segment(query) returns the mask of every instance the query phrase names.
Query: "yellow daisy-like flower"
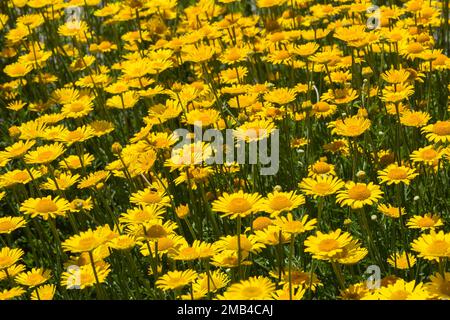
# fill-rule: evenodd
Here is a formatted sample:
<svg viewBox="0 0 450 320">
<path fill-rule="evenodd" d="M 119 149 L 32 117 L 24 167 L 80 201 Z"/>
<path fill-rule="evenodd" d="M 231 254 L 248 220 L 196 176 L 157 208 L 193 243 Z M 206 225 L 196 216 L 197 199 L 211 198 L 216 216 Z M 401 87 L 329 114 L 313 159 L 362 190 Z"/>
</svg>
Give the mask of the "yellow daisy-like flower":
<svg viewBox="0 0 450 320">
<path fill-rule="evenodd" d="M 404 166 L 399 166 L 396 164 L 390 164 L 386 169 L 378 171 L 378 177 L 381 181 L 381 183 L 387 183 L 387 185 L 404 183 L 409 186 L 411 180 L 418 176 L 418 173 L 416 173 L 415 169 Z"/>
<path fill-rule="evenodd" d="M 92 265 L 87 264 L 81 266 L 77 268 L 68 269 L 68 271 L 62 273 L 61 278 L 61 285 L 69 289 L 84 289 L 96 285 L 98 279 L 98 283 L 104 283 L 111 270 L 108 263 L 101 266 L 95 266 L 96 274 L 94 274 Z"/>
<path fill-rule="evenodd" d="M 292 287 L 302 287 L 311 289 L 313 292 L 318 287 L 323 285 L 318 278 L 316 274 L 304 271 L 300 269 L 295 269 L 291 270 L 291 279 Z M 280 279 L 279 285 L 284 285 L 289 284 L 289 273 L 287 269 L 283 270 L 274 270 L 270 271 L 269 275 L 276 279 Z M 281 274 L 281 279 L 280 277 Z"/>
<path fill-rule="evenodd" d="M 66 199 L 57 197 L 53 199 L 51 196 L 40 198 L 32 198 L 28 199 L 21 204 L 20 209 L 21 212 L 31 215 L 32 218 L 39 216 L 46 220 L 50 218 L 54 218 L 57 216 L 64 216 L 65 214 L 70 208 L 69 202 Z"/>
<path fill-rule="evenodd" d="M 407 110 L 403 112 L 402 111 L 400 118 L 400 123 L 404 125 L 410 127 L 422 127 L 426 125 L 431 118 L 431 117 L 428 113 L 420 111 L 413 111 Z"/>
<path fill-rule="evenodd" d="M 371 205 L 377 202 L 382 197 L 383 193 L 378 185 L 376 185 L 371 182 L 367 184 L 363 183 L 356 183 L 350 180 L 345 186 L 345 190 L 339 191 L 336 200 L 341 206 L 349 206 L 353 209 L 357 209 L 361 208 L 365 205 Z"/>
<path fill-rule="evenodd" d="M 15 277 L 15 281 L 19 284 L 32 288 L 44 283 L 50 278 L 51 271 L 50 270 L 46 270 L 42 268 L 33 268 L 31 271 L 22 273 L 18 275 Z"/>
<path fill-rule="evenodd" d="M 10 267 L 19 261 L 22 257 L 24 253 L 24 252 L 21 248 L 12 249 L 8 247 L 3 247 L 0 251 L 0 270 L 2 270 Z"/>
<path fill-rule="evenodd" d="M 270 136 L 275 129 L 273 122 L 266 120 L 253 120 L 255 121 L 246 122 L 237 128 L 233 132 L 235 137 L 240 140 L 248 142 L 261 140 L 266 138 Z"/>
<path fill-rule="evenodd" d="M 422 234 L 419 238 L 414 240 L 411 246 L 413 250 L 419 253 L 419 257 L 421 257 L 427 260 L 433 260 L 437 261 L 442 258 L 450 257 L 450 234 L 445 234 L 442 230 L 437 233 L 432 229 L 429 234 Z"/>
<path fill-rule="evenodd" d="M 62 173 L 55 177 L 55 180 L 48 178 L 46 182 L 42 184 L 41 183 L 41 188 L 45 190 L 50 190 L 54 191 L 61 190 L 65 190 L 69 188 L 77 182 L 80 177 L 80 174 L 76 174 L 72 175 L 69 171 L 68 173 Z"/>
<path fill-rule="evenodd" d="M 281 192 L 275 191 L 275 192 L 268 194 L 267 197 L 261 200 L 259 210 L 269 213 L 271 217 L 278 216 L 280 213 L 294 210 L 301 205 L 305 203 L 305 198 L 301 195 L 296 195 L 295 191 L 287 192 Z"/>
<path fill-rule="evenodd" d="M 422 128 L 422 132 L 426 134 L 426 137 L 428 141 L 436 143 L 441 142 L 445 143 L 450 141 L 450 120 L 446 120 L 448 121 L 437 121 L 436 123 L 428 125 Z"/>
<path fill-rule="evenodd" d="M 316 235 L 312 235 L 307 238 L 304 243 L 305 247 L 305 252 L 310 252 L 313 256 L 313 258 L 320 260 L 331 260 L 339 254 L 343 252 L 344 248 L 352 242 L 352 236 L 347 232 L 343 232 L 339 229 L 338 229 L 327 234 L 317 231 Z"/>
<path fill-rule="evenodd" d="M 444 224 L 442 220 L 439 216 L 428 213 L 422 216 L 418 215 L 416 215 L 409 219 L 406 225 L 410 228 L 413 229 L 420 229 L 421 231 L 432 230 L 436 229 L 436 228 L 444 226 Z"/>
<path fill-rule="evenodd" d="M 311 165 L 308 166 L 308 177 L 317 178 L 315 177 L 329 175 L 336 176 L 335 167 L 333 164 L 329 164 L 326 160 L 326 158 L 321 158 L 321 159 L 317 161 Z"/>
<path fill-rule="evenodd" d="M 8 159 L 11 158 L 16 158 L 20 157 L 26 153 L 29 149 L 35 145 L 36 141 L 32 140 L 29 140 L 25 141 L 19 141 L 10 146 L 6 147 L 4 151 L 1 153 L 4 154 Z"/>
<path fill-rule="evenodd" d="M 19 297 L 25 293 L 26 292 L 23 288 L 19 287 L 14 287 L 10 289 L 6 289 L 2 291 L 0 291 L 0 300 L 9 300 L 14 298 Z"/>
<path fill-rule="evenodd" d="M 427 165 L 433 165 L 442 158 L 442 157 L 445 153 L 445 150 L 441 148 L 436 148 L 432 145 L 430 145 L 419 149 L 412 152 L 410 156 L 411 160 L 416 163 L 423 163 Z"/>
<path fill-rule="evenodd" d="M 0 217 L 0 234 L 9 234 L 13 231 L 26 225 L 26 221 L 21 217 L 17 217 L 7 216 L 5 217 Z"/>
<path fill-rule="evenodd" d="M 393 206 L 389 204 L 379 204 L 377 208 L 379 212 L 380 212 L 389 217 L 394 218 L 399 218 L 401 214 L 402 215 L 405 215 L 406 213 L 405 208 L 400 208 Z"/>
<path fill-rule="evenodd" d="M 130 202 L 139 205 L 143 206 L 147 205 L 154 204 L 162 206 L 170 206 L 170 198 L 165 192 L 152 187 L 149 187 L 132 194 L 130 198 Z"/>
<path fill-rule="evenodd" d="M 63 242 L 62 246 L 65 251 L 70 251 L 74 253 L 91 252 L 103 244 L 108 240 L 98 232 L 97 232 L 90 229 L 81 233 L 71 237 Z"/>
<path fill-rule="evenodd" d="M 449 300 L 450 298 L 450 273 L 445 271 L 444 275 L 437 273 L 433 275 L 431 275 L 430 280 L 430 282 L 425 284 L 425 286 L 429 293 L 438 299 L 443 300 Z"/>
<path fill-rule="evenodd" d="M 344 290 L 340 290 L 340 298 L 343 300 L 360 300 L 364 297 L 369 293 L 369 290 L 366 282 L 360 282 L 362 283 L 357 283 L 350 286 Z"/>
<path fill-rule="evenodd" d="M 222 217 L 229 217 L 232 219 L 239 217 L 246 217 L 246 216 L 256 212 L 259 210 L 259 204 L 261 197 L 259 194 L 255 193 L 251 194 L 245 193 L 241 190 L 237 192 L 232 194 L 225 193 L 217 200 L 212 203 L 212 211 L 220 212 Z"/>
<path fill-rule="evenodd" d="M 294 101 L 296 98 L 296 91 L 295 89 L 285 88 L 277 88 L 265 94 L 264 95 L 264 100 L 270 102 L 275 103 L 280 105 L 284 105 Z"/>
<path fill-rule="evenodd" d="M 219 270 L 215 270 L 208 276 L 206 272 L 199 274 L 197 279 L 193 285 L 194 291 L 198 291 L 206 290 L 206 292 L 210 291 L 211 292 L 215 292 L 227 286 L 230 281 L 229 277 L 226 273 Z"/>
<path fill-rule="evenodd" d="M 276 217 L 273 221 L 273 225 L 277 226 L 284 232 L 290 234 L 297 234 L 306 232 L 314 229 L 317 223 L 317 219 L 313 218 L 313 219 L 308 220 L 309 216 L 305 215 L 299 220 L 294 220 L 292 213 L 288 213 L 286 217 Z"/>
<path fill-rule="evenodd" d="M 398 269 L 405 270 L 409 269 L 414 266 L 416 262 L 416 258 L 412 255 L 410 253 L 404 252 L 398 252 L 391 254 L 387 260 L 388 263 L 393 267 Z"/>
<path fill-rule="evenodd" d="M 28 164 L 47 164 L 55 160 L 65 152 L 65 149 L 63 145 L 57 142 L 53 144 L 41 146 L 36 149 L 36 150 L 28 152 L 25 156 L 25 162 Z"/>
<path fill-rule="evenodd" d="M 216 296 L 220 300 L 272 300 L 272 294 L 275 293 L 275 284 L 271 282 L 268 278 L 261 276 L 256 277 L 251 277 L 247 280 L 243 280 L 230 286 L 222 295 Z"/>
<path fill-rule="evenodd" d="M 430 298 L 430 293 L 426 289 L 422 283 L 416 283 L 414 280 L 410 282 L 406 282 L 402 279 L 398 279 L 394 284 L 391 284 L 385 287 L 381 287 L 374 292 L 363 297 L 363 300 L 426 300 Z"/>
<path fill-rule="evenodd" d="M 56 286 L 52 284 L 49 284 L 38 287 L 31 293 L 31 300 L 53 300 L 56 290 Z"/>
<path fill-rule="evenodd" d="M 339 119 L 333 122 L 330 122 L 329 127 L 333 128 L 332 129 L 332 133 L 335 134 L 347 137 L 357 137 L 364 133 L 364 132 L 370 128 L 371 123 L 368 119 L 357 116 L 353 116 L 348 118 L 343 119 Z"/>
<path fill-rule="evenodd" d="M 299 184 L 300 190 L 307 195 L 311 195 L 315 199 L 318 197 L 323 197 L 334 194 L 344 187 L 345 183 L 343 181 L 336 177 L 328 175 L 324 176 L 319 175 L 314 178 L 304 178 Z"/>
<path fill-rule="evenodd" d="M 198 276 L 197 272 L 191 269 L 186 270 L 182 271 L 175 270 L 177 271 L 170 271 L 164 275 L 159 278 L 156 282 L 156 286 L 160 289 L 165 291 L 174 290 L 180 289 L 188 285 L 196 280 Z"/>
</svg>

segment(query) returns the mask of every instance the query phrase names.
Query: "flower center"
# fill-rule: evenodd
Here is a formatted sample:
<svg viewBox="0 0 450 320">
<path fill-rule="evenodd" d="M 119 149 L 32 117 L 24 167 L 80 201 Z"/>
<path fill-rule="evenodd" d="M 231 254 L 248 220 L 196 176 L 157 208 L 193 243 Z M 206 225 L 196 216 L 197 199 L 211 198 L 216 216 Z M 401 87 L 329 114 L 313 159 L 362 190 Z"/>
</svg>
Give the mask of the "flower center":
<svg viewBox="0 0 450 320">
<path fill-rule="evenodd" d="M 70 110 L 73 112 L 79 112 L 84 110 L 84 105 L 82 103 L 78 102 L 73 102 L 70 106 Z"/>
<path fill-rule="evenodd" d="M 332 251 L 339 248 L 339 242 L 334 239 L 323 239 L 319 244 L 319 250 L 327 252 Z"/>
<path fill-rule="evenodd" d="M 292 201 L 288 198 L 286 196 L 280 195 L 276 195 L 272 200 L 270 204 L 270 207 L 275 210 L 280 210 L 291 207 L 292 205 Z"/>
<path fill-rule="evenodd" d="M 440 136 L 443 136 L 450 135 L 450 122 L 439 121 L 433 125 L 433 132 L 436 134 Z"/>
<path fill-rule="evenodd" d="M 167 236 L 167 233 L 163 226 L 159 225 L 153 225 L 147 229 L 145 233 L 147 234 L 145 235 L 151 238 L 162 238 Z"/>
<path fill-rule="evenodd" d="M 407 50 L 410 53 L 416 54 L 422 52 L 423 50 L 423 48 L 421 44 L 419 43 L 412 43 L 408 45 Z"/>
<path fill-rule="evenodd" d="M 356 200 L 364 200 L 370 197 L 371 195 L 371 193 L 369 189 L 364 185 L 355 185 L 355 186 L 351 188 L 348 192 L 349 198 Z"/>
<path fill-rule="evenodd" d="M 449 248 L 449 244 L 446 241 L 442 240 L 436 240 L 432 242 L 428 249 L 429 252 L 433 255 L 440 256 L 444 256 L 446 255 Z"/>
<path fill-rule="evenodd" d="M 85 249 L 90 250 L 96 241 L 96 239 L 92 236 L 84 238 L 83 238 L 79 240 L 78 245 L 81 249 Z"/>
<path fill-rule="evenodd" d="M 16 181 L 25 181 L 31 177 L 29 176 L 28 172 L 21 171 L 16 173 L 15 172 L 14 176 L 13 176 Z"/>
<path fill-rule="evenodd" d="M 46 150 L 39 153 L 39 158 L 42 159 L 49 159 L 53 157 L 54 153 L 54 152 L 50 150 Z"/>
<path fill-rule="evenodd" d="M 407 177 L 407 173 L 404 169 L 400 168 L 394 168 L 390 170 L 389 171 L 387 175 L 387 176 L 389 179 L 398 180 L 406 179 Z"/>
<path fill-rule="evenodd" d="M 317 194 L 327 194 L 330 190 L 331 189 L 329 184 L 325 182 L 320 182 L 318 183 L 312 187 L 312 191 Z"/>
<path fill-rule="evenodd" d="M 143 196 L 143 201 L 147 203 L 157 203 L 161 201 L 161 197 L 160 196 L 157 192 L 151 191 L 147 193 Z"/>
<path fill-rule="evenodd" d="M 433 149 L 427 149 L 422 152 L 422 158 L 426 160 L 432 160 L 436 157 L 438 153 Z"/>
<path fill-rule="evenodd" d="M 329 104 L 328 104 L 324 102 L 318 102 L 315 106 L 315 110 L 319 112 L 326 112 L 330 110 L 330 108 Z"/>
<path fill-rule="evenodd" d="M 424 216 L 426 217 L 422 217 L 419 221 L 418 219 L 418 225 L 421 227 L 431 227 L 435 225 L 435 221 L 430 217 Z"/>
<path fill-rule="evenodd" d="M 10 221 L 1 221 L 0 224 L 0 231 L 6 231 L 14 228 L 15 225 Z"/>
<path fill-rule="evenodd" d="M 313 168 L 313 171 L 318 174 L 324 174 L 329 172 L 330 170 L 331 169 L 329 164 L 324 162 L 319 162 L 315 164 Z"/>
<path fill-rule="evenodd" d="M 251 205 L 248 200 L 247 200 L 244 198 L 235 198 L 231 200 L 227 207 L 231 212 L 242 213 L 247 211 L 251 209 Z"/>
<path fill-rule="evenodd" d="M 406 291 L 402 290 L 398 290 L 400 291 L 395 291 L 391 294 L 390 299 L 393 300 L 406 300 L 409 295 Z"/>
<path fill-rule="evenodd" d="M 439 291 L 443 294 L 447 296 L 450 296 L 450 282 L 448 281 L 445 282 L 439 285 Z"/>
<path fill-rule="evenodd" d="M 37 203 L 35 207 L 35 210 L 40 213 L 44 213 L 55 212 L 58 210 L 58 207 L 52 200 L 48 199 L 40 199 Z"/>
<path fill-rule="evenodd" d="M 262 291 L 260 287 L 252 286 L 248 286 L 250 287 L 245 287 L 242 292 L 242 295 L 249 298 L 257 297 L 261 295 Z"/>
</svg>

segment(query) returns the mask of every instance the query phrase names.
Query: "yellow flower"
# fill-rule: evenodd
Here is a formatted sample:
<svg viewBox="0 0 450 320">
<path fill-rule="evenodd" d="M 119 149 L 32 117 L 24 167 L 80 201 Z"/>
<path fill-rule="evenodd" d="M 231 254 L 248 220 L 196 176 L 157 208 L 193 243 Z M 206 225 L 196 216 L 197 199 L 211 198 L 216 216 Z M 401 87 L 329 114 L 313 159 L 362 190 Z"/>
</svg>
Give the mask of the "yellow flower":
<svg viewBox="0 0 450 320">
<path fill-rule="evenodd" d="M 223 217 L 228 217 L 228 216 L 232 219 L 239 217 L 245 217 L 253 213 L 257 212 L 259 208 L 259 204 L 261 196 L 257 193 L 249 194 L 242 191 L 238 191 L 237 193 L 229 194 L 225 193 L 217 200 L 212 203 L 212 210 L 217 212 L 221 212 Z"/>
<path fill-rule="evenodd" d="M 357 209 L 361 208 L 365 205 L 371 205 L 377 202 L 381 198 L 383 193 L 380 189 L 380 187 L 376 185 L 371 182 L 367 184 L 363 183 L 357 183 L 350 181 L 345 185 L 345 189 L 339 192 L 335 201 L 342 206 L 349 206 L 353 209 Z"/>
<path fill-rule="evenodd" d="M 437 143 L 439 142 L 443 142 L 445 143 L 450 141 L 450 121 L 448 120 L 446 121 L 437 121 L 436 123 L 428 125 L 422 128 L 422 132 L 426 134 L 426 138 L 431 142 Z"/>
<path fill-rule="evenodd" d="M 314 178 L 304 178 L 299 185 L 300 189 L 307 195 L 311 195 L 315 199 L 318 197 L 323 197 L 334 194 L 344 187 L 345 183 L 341 180 L 339 178 L 328 175 L 323 176 L 319 175 Z"/>
<path fill-rule="evenodd" d="M 56 143 L 48 145 L 41 146 L 37 148 L 37 149 L 33 151 L 29 151 L 25 156 L 25 162 L 29 164 L 47 164 L 55 160 L 65 152 L 65 147 L 61 144 L 56 142 Z"/>
<path fill-rule="evenodd" d="M 433 260 L 437 261 L 442 258 L 450 257 L 450 234 L 446 234 L 442 231 L 437 233 L 432 229 L 429 234 L 422 234 L 419 238 L 414 240 L 412 244 L 412 250 L 413 250 L 419 253 L 419 257 L 421 257 L 427 260 Z"/>
<path fill-rule="evenodd" d="M 352 238 L 350 234 L 346 232 L 343 232 L 339 229 L 338 229 L 327 234 L 317 231 L 316 235 L 312 235 L 307 238 L 304 243 L 305 247 L 305 252 L 310 252 L 313 256 L 313 258 L 320 260 L 332 260 L 339 254 L 343 252 L 344 248 L 352 243 Z"/>
<path fill-rule="evenodd" d="M 97 248 L 106 242 L 108 240 L 98 232 L 88 229 L 88 230 L 80 233 L 71 237 L 63 242 L 62 246 L 65 251 L 70 251 L 76 253 L 86 252 L 90 252 Z"/>
<path fill-rule="evenodd" d="M 264 100 L 281 105 L 284 105 L 294 101 L 296 98 L 296 92 L 294 89 L 286 88 L 277 88 L 273 90 L 272 90 L 265 94 L 264 95 Z"/>
<path fill-rule="evenodd" d="M 24 253 L 22 249 L 18 248 L 16 249 L 12 249 L 8 247 L 4 247 L 0 249 L 0 270 L 2 270 L 10 267 L 15 264 L 15 263 L 21 259 Z"/>
<path fill-rule="evenodd" d="M 399 279 L 393 284 L 391 284 L 385 287 L 381 287 L 374 292 L 363 297 L 363 300 L 428 300 L 431 296 L 422 283 L 416 283 L 414 280 L 406 283 L 403 279 Z"/>
<path fill-rule="evenodd" d="M 198 276 L 197 272 L 191 269 L 189 269 L 182 271 L 170 271 L 164 275 L 159 278 L 156 282 L 156 286 L 160 289 L 165 291 L 172 290 L 177 290 L 182 288 L 188 285 L 196 280 Z"/>
<path fill-rule="evenodd" d="M 332 128 L 332 133 L 335 134 L 347 137 L 355 137 L 359 136 L 365 132 L 369 128 L 371 124 L 370 120 L 357 116 L 353 116 L 348 118 L 343 119 L 339 119 L 333 122 L 330 122 L 329 126 Z"/>
<path fill-rule="evenodd" d="M 249 279 L 240 281 L 239 283 L 232 284 L 222 295 L 216 296 L 220 300 L 268 300 L 272 299 L 272 295 L 275 291 L 275 284 L 271 282 L 268 278 L 261 276 L 256 277 L 250 277 Z"/>
<path fill-rule="evenodd" d="M 268 194 L 267 197 L 261 200 L 259 210 L 269 213 L 272 217 L 277 216 L 283 212 L 291 211 L 295 209 L 301 205 L 305 203 L 305 198 L 301 195 L 297 195 L 295 191 L 287 192 L 281 192 L 275 191 L 275 192 Z"/>
<path fill-rule="evenodd" d="M 50 270 L 46 270 L 42 268 L 33 268 L 31 271 L 27 272 L 21 273 L 15 277 L 15 281 L 19 284 L 32 288 L 44 283 L 50 278 L 50 274 L 51 274 Z"/>
<path fill-rule="evenodd" d="M 94 273 L 92 265 L 89 264 L 81 266 L 78 268 L 73 268 L 66 271 L 62 273 L 61 278 L 61 285 L 69 289 L 82 289 L 96 285 L 98 279 L 98 283 L 104 283 L 111 270 L 108 263 L 103 266 L 95 266 L 96 272 L 96 277 Z"/>
<path fill-rule="evenodd" d="M 292 214 L 288 212 L 287 217 L 276 217 L 274 221 L 273 220 L 273 225 L 277 226 L 284 232 L 290 234 L 297 234 L 306 232 L 314 229 L 318 219 L 313 218 L 308 221 L 309 216 L 305 215 L 299 220 L 294 220 Z"/>
<path fill-rule="evenodd" d="M 6 66 L 3 71 L 9 76 L 14 78 L 23 77 L 33 70 L 32 66 L 17 62 Z"/>
<path fill-rule="evenodd" d="M 409 185 L 411 180 L 418 176 L 418 173 L 415 172 L 415 169 L 404 166 L 399 166 L 396 164 L 390 164 L 386 169 L 378 171 L 378 177 L 381 181 L 381 183 L 387 183 L 387 185 L 403 183 Z"/>
<path fill-rule="evenodd" d="M 416 262 L 416 258 L 412 255 L 410 253 L 404 252 L 398 252 L 391 254 L 387 260 L 387 262 L 393 267 L 399 269 L 404 270 L 412 268 L 415 264 Z"/>
<path fill-rule="evenodd" d="M 53 199 L 50 195 L 46 197 L 38 198 L 30 198 L 26 200 L 22 203 L 20 207 L 20 211 L 25 213 L 31 215 L 32 218 L 39 216 L 46 220 L 50 218 L 54 218 L 57 216 L 64 216 L 70 208 L 69 202 L 66 199 L 57 197 Z"/>
<path fill-rule="evenodd" d="M 425 286 L 429 293 L 434 296 L 438 299 L 443 300 L 449 300 L 450 298 L 450 273 L 446 272 L 445 271 L 444 276 L 439 273 L 430 276 L 430 282 L 425 284 Z"/>
<path fill-rule="evenodd" d="M 256 120 L 252 121 L 246 122 L 234 130 L 234 135 L 237 139 L 248 142 L 252 142 L 264 139 L 270 136 L 275 129 L 273 122 L 266 120 Z"/>
<path fill-rule="evenodd" d="M 2 291 L 0 291 L 0 300 L 9 300 L 14 298 L 19 297 L 25 293 L 26 292 L 23 288 L 19 287 L 14 287 L 10 289 L 6 289 Z"/>
<path fill-rule="evenodd" d="M 0 217 L 0 234 L 9 234 L 13 231 L 26 225 L 26 221 L 21 217 L 18 217 L 6 216 L 4 217 Z"/>
<path fill-rule="evenodd" d="M 379 211 L 385 215 L 392 218 L 399 218 L 401 214 L 402 215 L 405 215 L 406 213 L 405 208 L 402 207 L 402 208 L 395 207 L 389 204 L 387 205 L 383 204 L 379 204 L 377 208 L 378 210 Z"/>
<path fill-rule="evenodd" d="M 31 300 L 53 300 L 56 290 L 56 286 L 52 284 L 49 284 L 38 287 L 31 293 Z"/>
<path fill-rule="evenodd" d="M 406 224 L 409 228 L 414 229 L 419 229 L 422 231 L 430 230 L 434 230 L 436 228 L 444 226 L 443 222 L 439 216 L 428 213 L 422 216 L 416 215 L 409 219 Z"/>
<path fill-rule="evenodd" d="M 433 165 L 438 161 L 441 159 L 445 152 L 445 150 L 441 148 L 436 148 L 432 145 L 430 145 L 419 149 L 412 152 L 410 156 L 411 160 L 416 163 L 423 163 L 427 165 Z"/>
</svg>

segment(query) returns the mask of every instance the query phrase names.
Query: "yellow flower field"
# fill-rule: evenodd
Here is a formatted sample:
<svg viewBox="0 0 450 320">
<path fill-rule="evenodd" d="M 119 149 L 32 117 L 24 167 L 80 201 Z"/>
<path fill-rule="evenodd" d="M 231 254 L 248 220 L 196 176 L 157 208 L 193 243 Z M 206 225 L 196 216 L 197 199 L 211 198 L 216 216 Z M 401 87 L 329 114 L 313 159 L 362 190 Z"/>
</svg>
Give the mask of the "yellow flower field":
<svg viewBox="0 0 450 320">
<path fill-rule="evenodd" d="M 392 0 L 386 1 L 344 0 L 0 0 L 0 300 L 130 299 L 309 300 L 345 299 L 368 300 L 427 300 L 450 299 L 450 56 L 449 0 Z"/>
</svg>

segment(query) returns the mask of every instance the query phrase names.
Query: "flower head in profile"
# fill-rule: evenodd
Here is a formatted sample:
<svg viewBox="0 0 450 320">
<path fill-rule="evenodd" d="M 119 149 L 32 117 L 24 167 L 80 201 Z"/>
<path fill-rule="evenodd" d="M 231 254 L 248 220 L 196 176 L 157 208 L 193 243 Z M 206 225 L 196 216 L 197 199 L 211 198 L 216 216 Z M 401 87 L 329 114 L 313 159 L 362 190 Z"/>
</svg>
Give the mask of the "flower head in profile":
<svg viewBox="0 0 450 320">
<path fill-rule="evenodd" d="M 164 290 L 164 291 L 181 289 L 186 286 L 195 281 L 198 276 L 197 272 L 191 269 L 186 270 L 182 271 L 175 270 L 177 271 L 170 271 L 159 278 L 156 282 L 156 286 L 160 289 Z"/>
</svg>

